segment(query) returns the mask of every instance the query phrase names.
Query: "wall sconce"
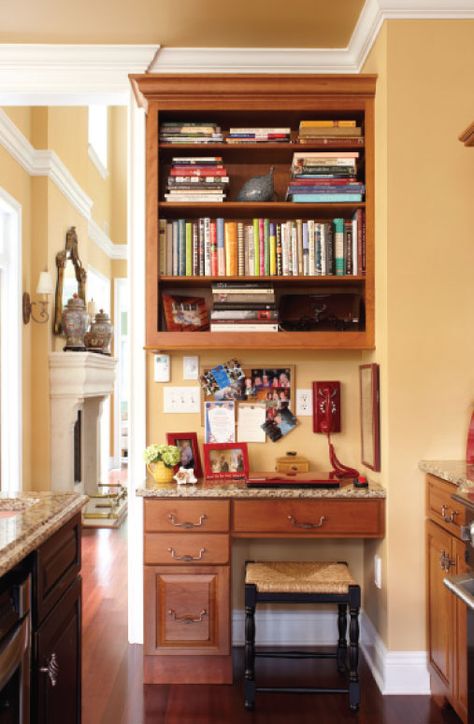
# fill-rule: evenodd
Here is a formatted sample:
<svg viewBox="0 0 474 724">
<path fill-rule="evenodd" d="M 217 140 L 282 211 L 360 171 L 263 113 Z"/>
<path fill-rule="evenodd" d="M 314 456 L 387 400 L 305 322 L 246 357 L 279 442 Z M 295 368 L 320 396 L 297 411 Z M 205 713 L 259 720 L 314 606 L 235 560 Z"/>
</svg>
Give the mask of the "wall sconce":
<svg viewBox="0 0 474 724">
<path fill-rule="evenodd" d="M 48 309 L 49 299 L 40 300 L 37 302 L 32 302 L 28 292 L 23 292 L 23 320 L 24 324 L 29 324 L 30 318 L 39 323 L 43 323 L 49 321 L 49 314 Z M 40 273 L 37 287 L 36 294 L 48 296 L 52 294 L 54 290 L 52 276 L 47 270 Z M 33 306 L 36 304 L 40 305 L 40 318 L 36 318 L 33 312 Z"/>
</svg>

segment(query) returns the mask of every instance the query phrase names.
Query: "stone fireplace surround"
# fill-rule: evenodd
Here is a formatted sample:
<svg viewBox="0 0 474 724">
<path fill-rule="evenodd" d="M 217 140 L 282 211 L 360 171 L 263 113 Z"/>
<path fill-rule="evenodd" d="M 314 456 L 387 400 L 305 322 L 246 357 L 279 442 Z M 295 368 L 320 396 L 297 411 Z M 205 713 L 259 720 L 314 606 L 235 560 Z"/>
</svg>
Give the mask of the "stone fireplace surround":
<svg viewBox="0 0 474 724">
<path fill-rule="evenodd" d="M 83 492 L 90 495 L 97 494 L 97 484 L 100 480 L 100 418 L 104 401 L 113 392 L 117 360 L 111 357 L 91 352 L 69 352 L 50 352 L 49 358 L 51 433 L 51 487 L 53 491 L 68 491 Z M 79 409 L 82 411 L 82 442 L 81 457 L 82 481 L 74 482 L 74 427 Z"/>
</svg>

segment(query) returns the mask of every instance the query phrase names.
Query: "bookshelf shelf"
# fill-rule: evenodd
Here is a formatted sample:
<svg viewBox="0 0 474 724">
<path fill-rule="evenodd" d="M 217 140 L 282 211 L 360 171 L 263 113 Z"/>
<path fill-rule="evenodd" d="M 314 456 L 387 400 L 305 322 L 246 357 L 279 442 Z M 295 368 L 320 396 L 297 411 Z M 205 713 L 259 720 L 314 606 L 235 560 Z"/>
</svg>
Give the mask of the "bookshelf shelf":
<svg viewBox="0 0 474 724">
<path fill-rule="evenodd" d="M 374 114 L 375 75 L 289 75 L 194 74 L 190 77 L 173 74 L 144 74 L 130 77 L 137 100 L 146 110 L 147 214 L 146 301 L 146 348 L 155 350 L 219 349 L 245 349 L 257 346 L 272 349 L 369 349 L 374 347 Z M 279 223 L 309 219 L 326 224 L 339 217 L 349 222 L 360 208 L 365 222 L 365 273 L 345 276 L 173 276 L 158 272 L 166 267 L 160 265 L 160 219 L 169 222 L 188 220 L 194 224 L 199 219 L 225 219 L 225 223 L 266 219 Z M 212 284 L 218 281 L 272 282 L 278 299 L 287 292 L 307 294 L 348 292 L 362 297 L 365 313 L 360 331 L 284 331 L 253 334 L 248 332 L 175 332 L 165 330 L 161 292 L 199 295 L 210 301 Z M 290 167 L 294 153 L 322 151 L 358 151 L 358 179 L 365 184 L 365 201 L 353 203 L 298 203 L 284 201 L 290 178 Z M 230 181 L 224 202 L 204 202 L 164 201 L 167 181 L 173 159 L 181 157 L 221 157 Z M 159 140 L 160 125 L 169 121 L 181 123 L 217 123 L 225 134 L 233 127 L 287 127 L 291 129 L 291 142 L 271 143 L 164 143 Z M 361 130 L 364 142 L 296 143 L 299 122 L 309 119 L 336 119 L 354 119 Z M 251 178 L 268 173 L 270 166 L 274 168 L 275 201 L 260 203 L 238 202 L 236 198 L 243 184 Z"/>
</svg>

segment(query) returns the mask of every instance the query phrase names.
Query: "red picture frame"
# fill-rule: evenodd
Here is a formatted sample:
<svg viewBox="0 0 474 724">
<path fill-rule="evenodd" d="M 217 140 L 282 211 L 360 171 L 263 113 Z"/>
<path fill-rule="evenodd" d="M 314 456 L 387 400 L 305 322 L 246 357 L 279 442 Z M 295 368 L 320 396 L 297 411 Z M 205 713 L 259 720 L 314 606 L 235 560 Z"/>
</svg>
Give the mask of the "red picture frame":
<svg viewBox="0 0 474 724">
<path fill-rule="evenodd" d="M 247 443 L 239 442 L 234 443 L 207 443 L 203 444 L 205 477 L 209 479 L 220 479 L 225 480 L 246 479 L 249 475 L 248 450 Z"/>
<path fill-rule="evenodd" d="M 174 445 L 182 450 L 182 456 L 189 456 L 188 447 L 190 447 L 191 451 L 191 456 L 189 460 L 184 460 L 176 466 L 176 471 L 181 466 L 195 469 L 194 470 L 195 477 L 200 478 L 203 474 L 196 432 L 167 432 L 167 443 L 170 445 Z M 189 446 L 181 444 L 186 442 L 190 443 Z"/>
</svg>

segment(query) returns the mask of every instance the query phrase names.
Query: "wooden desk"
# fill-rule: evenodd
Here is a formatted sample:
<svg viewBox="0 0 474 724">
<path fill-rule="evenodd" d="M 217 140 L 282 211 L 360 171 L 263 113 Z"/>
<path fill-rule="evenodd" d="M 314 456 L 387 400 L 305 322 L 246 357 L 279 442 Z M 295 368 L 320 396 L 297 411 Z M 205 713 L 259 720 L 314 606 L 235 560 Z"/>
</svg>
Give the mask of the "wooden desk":
<svg viewBox="0 0 474 724">
<path fill-rule="evenodd" d="M 164 485 L 154 490 L 142 489 L 137 491 L 144 499 L 144 683 L 232 683 L 232 673 L 230 623 L 231 619 L 230 578 L 232 540 L 238 538 L 287 538 L 291 539 L 340 538 L 380 538 L 384 537 L 385 491 L 379 486 L 371 485 L 369 489 L 355 489 L 350 483 L 336 490 L 300 489 L 248 489 L 244 484 L 207 481 L 195 486 Z"/>
</svg>

